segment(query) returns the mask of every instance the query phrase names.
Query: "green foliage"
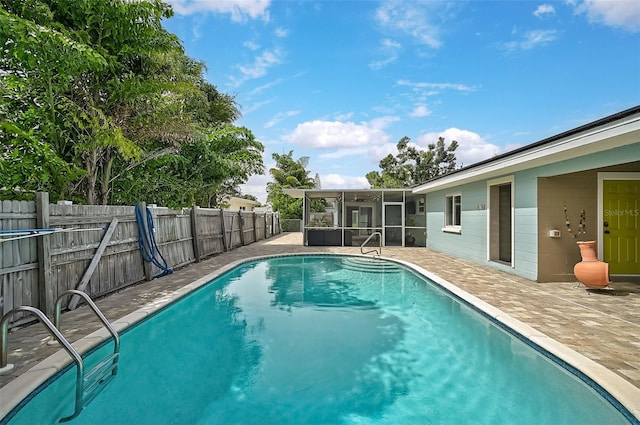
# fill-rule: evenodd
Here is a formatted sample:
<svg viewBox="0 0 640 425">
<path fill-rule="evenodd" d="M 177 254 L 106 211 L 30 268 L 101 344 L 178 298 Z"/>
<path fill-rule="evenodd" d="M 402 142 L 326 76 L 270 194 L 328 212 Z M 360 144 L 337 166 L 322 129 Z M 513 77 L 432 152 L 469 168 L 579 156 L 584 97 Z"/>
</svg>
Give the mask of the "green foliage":
<svg viewBox="0 0 640 425">
<path fill-rule="evenodd" d="M 225 195 L 238 193 L 238 185 L 246 182 L 251 174 L 262 174 L 264 166 L 262 160 L 263 147 L 248 129 L 227 124 L 223 125 L 191 143 L 182 144 L 177 151 L 163 152 L 159 155 L 151 155 L 136 166 L 117 170 L 118 175 L 113 182 L 113 194 L 115 202 L 119 204 L 131 204 L 141 201 L 177 208 L 197 204 L 204 207 L 214 207 L 220 204 Z"/>
<path fill-rule="evenodd" d="M 425 151 L 411 145 L 409 137 L 404 137 L 397 143 L 398 155 L 394 157 L 391 153 L 381 160 L 379 164 L 382 172 L 372 171 L 365 176 L 372 188 L 402 188 L 421 184 L 431 179 L 455 170 L 456 164 L 455 151 L 459 144 L 453 140 L 447 148 L 444 138 L 440 137 L 437 143 L 428 145 L 428 150 Z"/>
<path fill-rule="evenodd" d="M 73 76 L 101 69 L 106 64 L 99 54 L 54 28 L 41 26 L 51 21 L 52 15 L 48 7 L 39 1 L 19 2 L 4 2 L 0 4 L 11 10 L 18 9 L 33 20 L 24 19 L 0 7 L 0 70 L 0 97 L 4 100 L 0 105 L 0 186 L 18 193 L 43 190 L 49 191 L 53 200 L 63 195 L 70 182 L 83 175 L 82 170 L 66 160 L 58 142 L 64 139 L 70 126 L 72 105 L 67 94 L 71 87 Z"/>
<path fill-rule="evenodd" d="M 276 167 L 269 170 L 274 181 L 267 184 L 267 201 L 270 202 L 274 211 L 279 211 L 282 219 L 302 219 L 302 212 L 303 200 L 294 198 L 284 193 L 283 188 L 290 188 L 310 189 L 319 187 L 319 179 L 309 177 L 309 172 L 306 168 L 309 158 L 307 157 L 302 157 L 296 161 L 293 158 L 293 150 L 284 156 L 273 152 L 272 157 L 276 162 Z M 320 201 L 312 204 L 312 211 L 324 211 L 324 202 Z"/>
<path fill-rule="evenodd" d="M 16 191 L 46 190 L 57 196 L 89 203 L 134 203 L 144 200 L 172 206 L 184 206 L 195 202 L 212 206 L 227 193 L 233 194 L 249 175 L 263 172 L 261 155 L 263 147 L 247 129 L 231 125 L 241 115 L 234 97 L 221 93 L 203 78 L 204 64 L 187 56 L 178 38 L 163 28 L 161 21 L 173 15 L 170 5 L 160 0 L 132 1 L 118 0 L 0 0 L 0 132 L 0 185 Z"/>
<path fill-rule="evenodd" d="M 50 192 L 52 202 L 60 199 L 61 195 L 57 189 L 64 187 L 77 177 L 82 171 L 74 169 L 56 155 L 52 147 L 47 143 L 38 143 L 31 134 L 26 133 L 16 126 L 7 122 L 0 122 L 0 136 L 4 141 L 0 146 L 0 188 L 4 188 L 2 193 L 4 197 L 9 197 L 15 199 L 23 199 L 33 192 L 42 191 Z"/>
</svg>

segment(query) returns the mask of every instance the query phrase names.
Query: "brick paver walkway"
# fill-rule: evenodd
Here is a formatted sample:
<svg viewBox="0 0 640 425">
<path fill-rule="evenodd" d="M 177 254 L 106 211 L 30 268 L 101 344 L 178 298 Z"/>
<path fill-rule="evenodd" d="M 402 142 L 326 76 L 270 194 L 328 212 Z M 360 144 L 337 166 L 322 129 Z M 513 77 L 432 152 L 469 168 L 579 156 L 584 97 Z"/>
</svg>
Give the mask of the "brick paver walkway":
<svg viewBox="0 0 640 425">
<path fill-rule="evenodd" d="M 383 256 L 408 261 L 432 272 L 519 320 L 613 371 L 640 389 L 640 284 L 626 283 L 613 283 L 610 290 L 588 291 L 574 283 L 538 283 L 424 248 L 383 248 Z M 308 252 L 361 253 L 358 247 L 302 247 L 300 234 L 284 234 L 279 236 L 231 251 L 181 269 L 168 276 L 132 287 L 97 301 L 98 306 L 109 320 L 118 319 L 148 303 L 200 278 L 229 263 L 255 256 Z M 13 331 L 9 336 L 9 362 L 17 366 L 10 375 L 0 376 L 0 388 L 60 348 L 47 346 L 48 334 L 41 325 L 37 324 Z M 62 333 L 72 342 L 82 338 L 101 326 L 86 306 L 62 315 Z"/>
</svg>

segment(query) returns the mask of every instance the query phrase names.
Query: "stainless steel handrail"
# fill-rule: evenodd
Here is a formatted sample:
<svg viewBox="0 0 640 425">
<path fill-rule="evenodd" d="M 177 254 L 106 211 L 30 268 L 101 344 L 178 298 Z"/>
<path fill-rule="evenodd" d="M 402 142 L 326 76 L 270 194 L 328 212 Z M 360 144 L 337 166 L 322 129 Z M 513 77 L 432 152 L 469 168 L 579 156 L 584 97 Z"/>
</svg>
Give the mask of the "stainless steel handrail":
<svg viewBox="0 0 640 425">
<path fill-rule="evenodd" d="M 80 414 L 85 404 L 85 387 L 85 370 L 83 358 L 73 347 L 58 329 L 60 322 L 61 301 L 65 297 L 72 295 L 78 295 L 84 299 L 113 337 L 114 341 L 114 352 L 102 362 L 108 361 L 112 362 L 111 367 L 106 367 L 102 364 L 89 371 L 89 375 L 97 375 L 96 369 L 103 373 L 107 371 L 111 372 L 112 377 L 117 374 L 117 365 L 119 354 L 120 340 L 117 332 L 91 299 L 85 292 L 77 290 L 68 290 L 60 295 L 56 300 L 54 322 L 50 321 L 43 312 L 32 306 L 19 306 L 5 314 L 0 322 L 0 375 L 5 374 L 13 369 L 13 365 L 7 363 L 8 353 L 8 321 L 17 312 L 27 312 L 36 316 L 49 332 L 64 348 L 76 364 L 76 384 L 74 413 L 70 416 L 59 419 L 60 423 L 70 421 Z M 93 398 L 99 391 L 95 392 L 99 387 L 93 383 L 86 402 L 90 402 L 89 397 Z M 102 379 L 98 382 L 103 383 Z"/>
<path fill-rule="evenodd" d="M 117 332 L 89 296 L 89 295 L 82 291 L 78 290 L 67 290 L 58 297 L 55 304 L 54 326 L 58 328 L 60 324 L 61 302 L 63 298 L 71 295 L 75 295 L 79 296 L 85 300 L 89 306 L 107 329 L 113 338 L 114 340 L 114 353 L 118 353 L 120 344 L 119 334 Z"/>
<path fill-rule="evenodd" d="M 119 335 L 89 296 L 85 292 L 77 290 L 67 290 L 58 297 L 55 304 L 54 326 L 57 328 L 60 323 L 61 302 L 63 298 L 73 295 L 77 295 L 83 298 L 110 333 L 114 340 L 113 361 L 113 367 L 110 372 L 114 377 L 117 373 L 117 366 L 120 343 Z M 67 422 L 78 416 L 84 407 L 84 370 L 76 385 L 76 404 L 74 414 L 60 419 L 59 422 Z"/>
<path fill-rule="evenodd" d="M 381 255 L 382 253 L 382 236 L 381 232 L 374 232 L 360 245 L 361 254 L 365 255 L 376 251 L 376 255 Z M 376 235 L 380 236 L 379 237 L 379 251 L 376 249 L 371 250 L 364 252 L 363 247 Z"/>
<path fill-rule="evenodd" d="M 68 419 L 76 417 L 82 409 L 83 380 L 84 378 L 84 363 L 82 358 L 66 339 L 46 316 L 43 312 L 36 308 L 29 306 L 19 306 L 5 314 L 0 322 L 0 373 L 6 373 L 13 369 L 13 365 L 7 364 L 7 354 L 8 322 L 10 317 L 17 312 L 21 311 L 30 313 L 36 316 L 49 332 L 64 348 L 76 364 L 77 368 L 76 377 L 76 407 L 74 415 Z M 78 406 L 78 400 L 80 400 L 80 404 Z"/>
</svg>

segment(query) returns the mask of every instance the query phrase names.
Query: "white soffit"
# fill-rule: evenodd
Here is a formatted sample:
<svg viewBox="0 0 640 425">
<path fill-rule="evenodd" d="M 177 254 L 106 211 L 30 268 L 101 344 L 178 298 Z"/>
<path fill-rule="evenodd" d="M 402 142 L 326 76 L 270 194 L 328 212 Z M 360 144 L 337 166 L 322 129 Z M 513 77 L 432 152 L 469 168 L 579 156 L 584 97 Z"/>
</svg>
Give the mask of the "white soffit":
<svg viewBox="0 0 640 425">
<path fill-rule="evenodd" d="M 640 144 L 640 116 L 634 115 L 616 123 L 601 127 L 594 128 L 587 131 L 515 153 L 477 166 L 471 166 L 466 170 L 460 171 L 413 188 L 413 193 L 426 193 L 480 180 L 492 178 L 528 169 L 555 163 L 636 143 Z M 635 160 L 640 160 L 640 146 L 639 153 Z"/>
<path fill-rule="evenodd" d="M 291 188 L 284 188 L 283 191 L 286 194 L 294 198 L 302 198 L 304 197 L 305 189 Z"/>
</svg>

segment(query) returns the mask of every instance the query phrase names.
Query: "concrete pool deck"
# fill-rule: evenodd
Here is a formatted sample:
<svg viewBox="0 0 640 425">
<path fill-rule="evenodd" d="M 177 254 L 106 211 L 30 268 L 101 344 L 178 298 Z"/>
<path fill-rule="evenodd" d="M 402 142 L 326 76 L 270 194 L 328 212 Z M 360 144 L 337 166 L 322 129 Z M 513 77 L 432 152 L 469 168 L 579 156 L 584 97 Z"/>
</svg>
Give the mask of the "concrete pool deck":
<svg viewBox="0 0 640 425">
<path fill-rule="evenodd" d="M 633 386 L 640 390 L 640 284 L 616 282 L 611 285 L 612 289 L 589 291 L 573 282 L 539 283 L 424 248 L 384 247 L 383 256 L 411 263 L 432 273 L 593 361 L 621 377 Z M 114 321 L 127 315 L 156 300 L 165 298 L 175 291 L 229 264 L 252 257 L 293 253 L 337 253 L 360 254 L 358 247 L 303 247 L 301 233 L 286 233 L 281 235 L 227 252 L 181 269 L 166 277 L 137 285 L 96 301 L 98 306 L 109 320 Z M 9 334 L 8 349 L 8 361 L 16 366 L 9 375 L 0 376 L 0 389 L 61 348 L 48 345 L 49 335 L 40 323 L 14 330 Z M 101 328 L 98 318 L 86 307 L 62 314 L 62 334 L 72 343 Z"/>
</svg>

